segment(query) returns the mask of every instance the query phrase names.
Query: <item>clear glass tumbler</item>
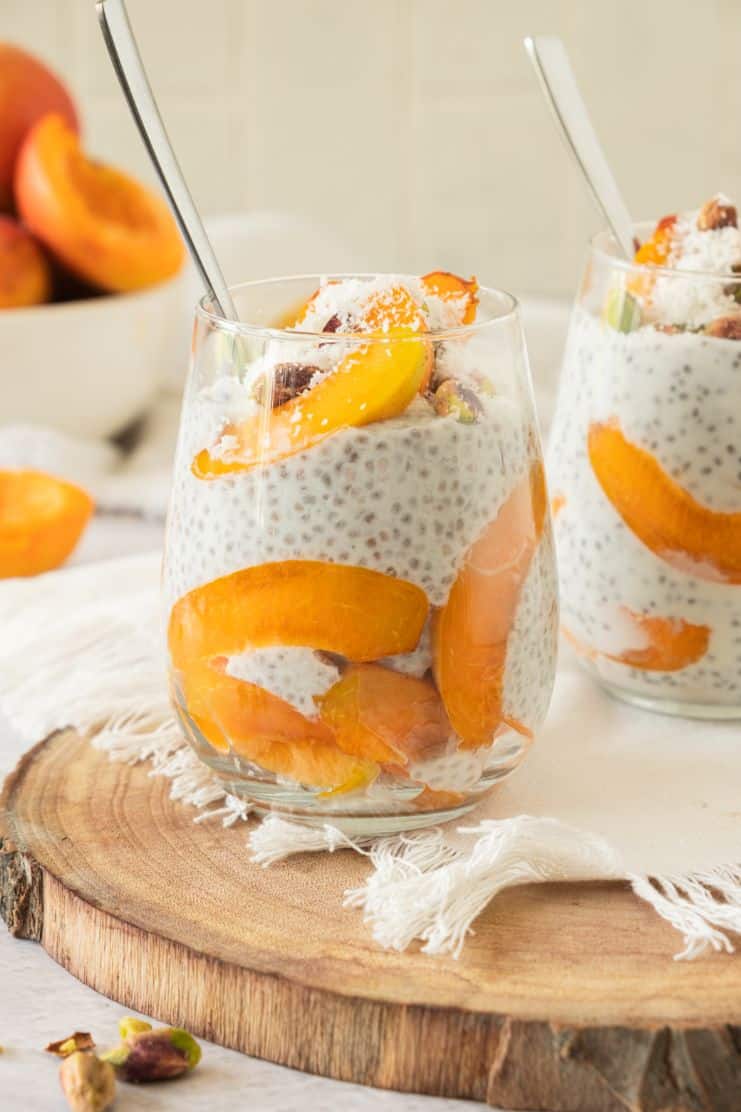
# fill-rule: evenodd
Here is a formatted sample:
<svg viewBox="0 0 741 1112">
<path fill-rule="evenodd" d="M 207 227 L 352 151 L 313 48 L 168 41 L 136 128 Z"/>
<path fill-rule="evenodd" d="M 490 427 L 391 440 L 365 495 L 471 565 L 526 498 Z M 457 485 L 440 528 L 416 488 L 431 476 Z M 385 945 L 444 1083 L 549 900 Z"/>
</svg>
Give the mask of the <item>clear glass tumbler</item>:
<svg viewBox="0 0 741 1112">
<path fill-rule="evenodd" d="M 741 313 L 738 309 L 739 276 L 702 273 L 628 263 L 619 256 L 612 238 L 604 233 L 593 240 L 572 317 L 549 452 L 549 471 L 559 562 L 563 630 L 588 670 L 613 693 L 648 709 L 696 717 L 741 717 Z M 639 240 L 647 240 L 653 225 L 636 226 Z"/>
<path fill-rule="evenodd" d="M 183 407 L 168 525 L 163 585 L 172 697 L 190 744 L 229 788 L 257 805 L 309 823 L 331 821 L 352 832 L 379 833 L 424 826 L 464 811 L 519 764 L 548 707 L 554 675 L 558 619 L 554 552 L 540 447 L 518 309 L 511 296 L 495 290 L 479 290 L 476 321 L 444 332 L 369 326 L 367 331 L 339 332 L 334 317 L 313 333 L 294 324 L 331 280 L 311 276 L 245 284 L 232 291 L 242 324 L 226 323 L 204 301 L 196 311 L 192 364 Z M 392 279 L 407 302 L 416 279 Z M 348 278 L 362 291 L 373 277 Z"/>
</svg>

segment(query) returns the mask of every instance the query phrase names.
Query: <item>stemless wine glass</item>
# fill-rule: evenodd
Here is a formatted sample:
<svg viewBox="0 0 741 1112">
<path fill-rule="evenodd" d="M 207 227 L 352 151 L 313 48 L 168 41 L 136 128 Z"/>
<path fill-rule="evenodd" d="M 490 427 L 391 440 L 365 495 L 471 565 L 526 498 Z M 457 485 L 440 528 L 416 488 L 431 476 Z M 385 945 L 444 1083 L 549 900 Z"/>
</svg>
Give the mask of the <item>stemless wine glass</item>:
<svg viewBox="0 0 741 1112">
<path fill-rule="evenodd" d="M 549 451 L 549 469 L 559 560 L 563 629 L 589 671 L 613 693 L 648 709 L 697 717 L 741 717 L 741 316 L 738 310 L 739 277 L 634 265 L 619 257 L 613 238 L 604 232 L 593 241 L 572 317 Z M 646 240 L 652 225 L 636 225 L 637 238 Z"/>
<path fill-rule="evenodd" d="M 309 823 L 329 821 L 356 833 L 388 832 L 428 825 L 464 811 L 519 764 L 548 707 L 554 675 L 557 621 L 555 562 L 541 454 L 518 310 L 511 296 L 493 289 L 479 290 L 476 322 L 442 332 L 380 327 L 361 333 L 340 331 L 333 316 L 314 333 L 297 326 L 316 290 L 344 280 L 361 292 L 380 279 L 307 276 L 249 283 L 233 289 L 241 324 L 220 319 L 204 299 L 196 311 L 191 370 L 182 412 L 164 560 L 164 597 L 172 697 L 188 741 L 229 789 L 257 805 Z M 420 280 L 393 278 L 390 290 L 407 287 Z"/>
</svg>

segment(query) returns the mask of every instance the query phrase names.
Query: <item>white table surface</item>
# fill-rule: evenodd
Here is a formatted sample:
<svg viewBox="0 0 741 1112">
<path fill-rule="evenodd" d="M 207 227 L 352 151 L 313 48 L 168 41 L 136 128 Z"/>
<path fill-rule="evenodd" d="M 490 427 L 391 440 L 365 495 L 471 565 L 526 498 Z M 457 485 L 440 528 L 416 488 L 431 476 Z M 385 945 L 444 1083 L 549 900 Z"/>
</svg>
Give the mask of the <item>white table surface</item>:
<svg viewBox="0 0 741 1112">
<path fill-rule="evenodd" d="M 62 1112 L 67 1107 L 58 1085 L 57 1060 L 42 1051 L 44 1046 L 77 1030 L 90 1031 L 102 1046 L 116 1041 L 118 1019 L 128 1011 L 81 984 L 48 957 L 39 944 L 12 939 L 0 923 L 0 1044 L 5 1050 L 0 1056 L 0 1112 Z M 386 1112 L 469 1112 L 480 1104 L 387 1092 L 336 1082 L 290 1070 L 203 1042 L 203 1062 L 193 1074 L 175 1082 L 139 1087 L 120 1085 L 116 1111 L 176 1109 L 180 1112 L 221 1112 L 227 1110 L 261 1112 L 364 1112 L 371 1109 Z M 161 527 L 120 518 L 94 520 L 83 541 L 76 559 L 92 559 L 152 548 L 160 543 Z M 38 739 L 19 737 L 0 719 L 0 779 L 14 766 L 21 753 Z"/>
</svg>

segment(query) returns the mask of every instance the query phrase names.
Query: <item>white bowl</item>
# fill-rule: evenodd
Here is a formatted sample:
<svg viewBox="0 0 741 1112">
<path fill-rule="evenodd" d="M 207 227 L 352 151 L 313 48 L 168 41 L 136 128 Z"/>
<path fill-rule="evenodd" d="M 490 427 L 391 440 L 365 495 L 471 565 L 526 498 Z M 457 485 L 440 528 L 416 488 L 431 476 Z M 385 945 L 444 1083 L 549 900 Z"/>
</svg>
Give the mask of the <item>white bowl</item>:
<svg viewBox="0 0 741 1112">
<path fill-rule="evenodd" d="M 77 436 L 104 437 L 120 430 L 144 411 L 171 370 L 170 365 L 180 349 L 177 334 L 182 322 L 182 275 L 139 292 L 16 309 L 0 309 L 0 423 L 40 423 Z"/>
</svg>

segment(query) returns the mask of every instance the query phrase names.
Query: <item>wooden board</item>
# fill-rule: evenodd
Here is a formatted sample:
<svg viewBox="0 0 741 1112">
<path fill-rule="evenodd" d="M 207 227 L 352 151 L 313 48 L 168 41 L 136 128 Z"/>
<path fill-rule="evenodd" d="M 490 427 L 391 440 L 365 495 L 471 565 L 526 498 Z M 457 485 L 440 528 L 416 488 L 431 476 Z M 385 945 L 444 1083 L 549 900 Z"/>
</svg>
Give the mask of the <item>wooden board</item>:
<svg viewBox="0 0 741 1112">
<path fill-rule="evenodd" d="M 674 931 L 620 884 L 529 886 L 506 892 L 481 916 L 460 960 L 385 952 L 375 945 L 358 912 L 341 907 L 342 892 L 361 883 L 368 865 L 353 852 L 302 856 L 263 871 L 247 859 L 246 828 L 193 823 L 193 809 L 170 802 L 167 781 L 148 777 L 146 768 L 114 765 L 72 730 L 54 735 L 29 752 L 6 782 L 0 805 L 0 911 L 14 934 L 35 939 L 77 978 L 125 1005 L 176 1023 L 223 1045 L 304 1070 L 381 1087 L 478 1099 L 507 1108 L 575 1112 L 738 1111 L 741 1100 L 741 995 L 741 956 L 711 955 L 689 964 L 671 960 L 680 940 Z"/>
</svg>

